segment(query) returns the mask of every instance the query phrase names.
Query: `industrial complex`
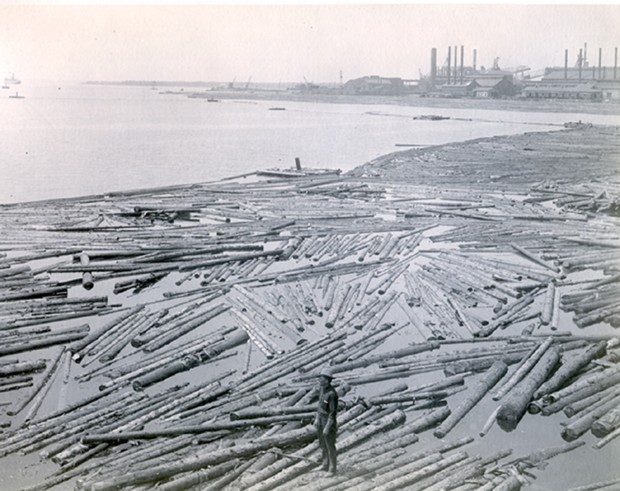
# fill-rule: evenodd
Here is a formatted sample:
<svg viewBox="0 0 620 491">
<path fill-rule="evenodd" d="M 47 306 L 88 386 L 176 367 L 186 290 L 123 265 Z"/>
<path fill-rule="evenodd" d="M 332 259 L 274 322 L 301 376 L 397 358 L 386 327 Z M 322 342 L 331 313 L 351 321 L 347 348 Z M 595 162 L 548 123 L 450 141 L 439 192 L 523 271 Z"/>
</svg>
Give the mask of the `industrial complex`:
<svg viewBox="0 0 620 491">
<path fill-rule="evenodd" d="M 565 62 L 563 67 L 547 67 L 539 74 L 534 74 L 528 66 L 519 66 L 515 68 L 503 69 L 499 67 L 499 58 L 495 58 L 492 68 L 477 67 L 477 49 L 473 50 L 470 64 L 465 64 L 465 46 L 451 46 L 447 48 L 447 55 L 444 62 L 439 66 L 437 48 L 431 48 L 429 73 L 415 80 L 396 77 L 384 77 L 377 75 L 366 76 L 350 80 L 335 87 L 322 86 L 318 84 L 300 84 L 294 88 L 305 92 L 337 93 L 349 95 L 396 95 L 417 94 L 428 97 L 469 98 L 509 98 L 586 100 L 595 102 L 606 101 L 620 101 L 620 72 L 618 68 L 618 47 L 614 48 L 614 66 L 603 66 L 602 61 L 602 47 L 598 51 L 598 63 L 590 63 L 587 52 L 587 43 L 579 50 L 576 62 L 569 66 L 569 51 L 565 49 Z"/>
</svg>

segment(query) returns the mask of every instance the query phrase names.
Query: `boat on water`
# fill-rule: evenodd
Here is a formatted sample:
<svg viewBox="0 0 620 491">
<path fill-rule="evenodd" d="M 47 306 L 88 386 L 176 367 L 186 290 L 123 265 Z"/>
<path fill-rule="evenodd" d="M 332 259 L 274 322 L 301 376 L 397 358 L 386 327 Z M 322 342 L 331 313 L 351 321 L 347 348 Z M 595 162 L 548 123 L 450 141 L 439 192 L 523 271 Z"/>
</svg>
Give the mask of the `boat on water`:
<svg viewBox="0 0 620 491">
<path fill-rule="evenodd" d="M 11 88 L 7 85 L 4 85 L 3 84 L 2 89 L 8 89 Z"/>
<path fill-rule="evenodd" d="M 314 177 L 318 177 L 341 174 L 341 169 L 335 169 L 309 168 L 305 169 L 291 168 L 286 169 L 276 168 L 272 168 L 270 169 L 259 170 L 255 173 L 260 176 L 287 178 Z"/>
<path fill-rule="evenodd" d="M 287 109 L 284 107 L 270 107 L 269 110 L 272 111 L 283 111 Z"/>
<path fill-rule="evenodd" d="M 13 95 L 9 95 L 9 98 L 18 99 L 22 99 L 26 97 L 24 96 L 22 96 L 17 93 L 19 92 L 17 92 Z"/>
<path fill-rule="evenodd" d="M 7 86 L 13 85 L 17 85 L 21 84 L 21 80 L 20 80 L 16 78 L 14 72 L 11 76 L 4 79 L 4 85 Z"/>
</svg>

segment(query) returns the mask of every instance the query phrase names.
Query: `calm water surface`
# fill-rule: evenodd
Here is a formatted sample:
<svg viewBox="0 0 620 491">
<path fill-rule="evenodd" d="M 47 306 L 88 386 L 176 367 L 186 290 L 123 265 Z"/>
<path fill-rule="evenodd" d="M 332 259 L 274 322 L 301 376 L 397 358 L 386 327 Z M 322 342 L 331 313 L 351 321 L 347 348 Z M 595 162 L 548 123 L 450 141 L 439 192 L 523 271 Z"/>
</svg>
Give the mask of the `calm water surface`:
<svg viewBox="0 0 620 491">
<path fill-rule="evenodd" d="M 56 84 L 36 86 L 19 85 L 20 99 L 8 98 L 15 90 L 0 90 L 0 165 L 3 177 L 0 181 L 0 203 L 75 196 L 148 187 L 209 181 L 272 167 L 291 167 L 298 156 L 304 166 L 348 170 L 384 154 L 399 150 L 396 144 L 438 144 L 481 137 L 558 129 L 563 122 L 580 120 L 620 125 L 619 116 L 520 112 L 365 105 L 288 102 L 225 100 L 213 103 L 180 95 L 162 94 L 148 87 L 102 86 Z M 414 121 L 411 117 L 421 114 L 441 114 L 452 118 L 444 121 Z M 272 106 L 285 107 L 286 111 L 269 111 Z"/>
</svg>

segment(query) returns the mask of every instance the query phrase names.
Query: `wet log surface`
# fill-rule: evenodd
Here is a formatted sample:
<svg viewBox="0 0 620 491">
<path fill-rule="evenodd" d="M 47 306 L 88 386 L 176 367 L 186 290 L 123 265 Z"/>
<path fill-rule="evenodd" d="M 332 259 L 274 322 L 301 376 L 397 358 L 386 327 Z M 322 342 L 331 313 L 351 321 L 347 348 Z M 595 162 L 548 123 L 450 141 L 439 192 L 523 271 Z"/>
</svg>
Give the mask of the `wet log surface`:
<svg viewBox="0 0 620 491">
<path fill-rule="evenodd" d="M 569 130 L 491 138 L 389 154 L 341 176 L 315 174 L 291 178 L 247 176 L 226 181 L 77 198 L 0 206 L 0 439 L 1 489 L 120 489 L 124 488 L 207 489 L 438 489 L 447 482 L 491 489 L 581 486 L 618 479 L 613 463 L 619 452 L 618 419 L 620 295 L 620 128 L 578 127 Z M 317 469 L 320 453 L 311 419 L 317 399 L 316 375 L 324 366 L 332 366 L 339 395 L 339 475 L 333 477 Z M 574 474 L 559 478 L 553 462 L 574 462 Z M 594 474 L 583 473 L 579 463 L 599 462 Z"/>
</svg>

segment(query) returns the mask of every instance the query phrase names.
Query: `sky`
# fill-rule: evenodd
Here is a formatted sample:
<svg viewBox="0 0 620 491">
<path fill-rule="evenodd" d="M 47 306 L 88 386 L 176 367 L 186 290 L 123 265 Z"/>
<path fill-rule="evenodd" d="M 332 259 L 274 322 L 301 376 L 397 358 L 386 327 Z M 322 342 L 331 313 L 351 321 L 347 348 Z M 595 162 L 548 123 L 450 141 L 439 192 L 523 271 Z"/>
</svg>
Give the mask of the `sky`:
<svg viewBox="0 0 620 491">
<path fill-rule="evenodd" d="M 179 4 L 131 5 L 65 4 L 4 2 L 0 1 L 0 77 L 13 72 L 24 81 L 29 80 L 142 80 L 246 82 L 338 82 L 341 70 L 344 80 L 370 75 L 416 79 L 430 71 L 430 51 L 434 46 L 438 51 L 438 65 L 446 61 L 448 46 L 464 46 L 466 65 L 471 65 L 473 50 L 477 49 L 477 65 L 490 68 L 497 56 L 501 68 L 526 65 L 535 70 L 550 66 L 564 66 L 564 49 L 569 49 L 569 64 L 574 66 L 579 50 L 587 42 L 589 63 L 598 65 L 598 50 L 602 47 L 603 65 L 614 66 L 614 48 L 620 46 L 620 5 L 552 4 L 367 4 L 222 4 Z"/>
</svg>

